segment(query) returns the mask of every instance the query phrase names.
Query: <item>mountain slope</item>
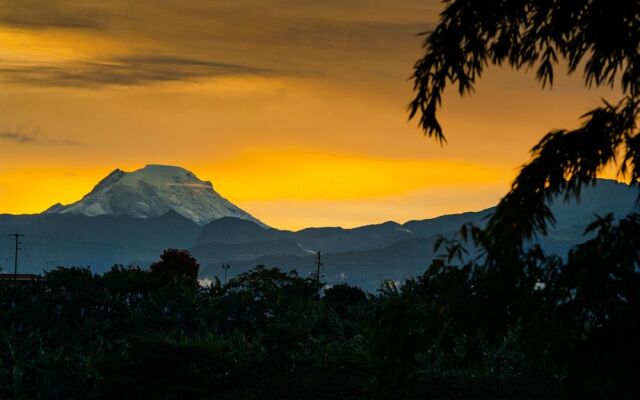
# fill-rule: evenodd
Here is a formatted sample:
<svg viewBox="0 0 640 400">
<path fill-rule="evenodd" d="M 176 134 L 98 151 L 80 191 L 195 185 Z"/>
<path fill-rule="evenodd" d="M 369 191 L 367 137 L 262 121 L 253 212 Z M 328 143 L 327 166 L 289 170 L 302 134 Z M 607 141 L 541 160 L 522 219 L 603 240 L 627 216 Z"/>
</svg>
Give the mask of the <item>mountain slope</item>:
<svg viewBox="0 0 640 400">
<path fill-rule="evenodd" d="M 132 172 L 125 172 L 117 168 L 96 185 L 93 190 L 77 202 L 67 205 L 56 204 L 44 212 L 48 214 L 80 214 L 88 216 L 111 215 L 127 215 L 137 218 L 147 218 L 160 216 L 168 212 L 173 211 L 201 225 L 222 217 L 234 217 L 252 221 L 264 227 L 264 224 L 217 193 L 210 182 L 200 180 L 191 172 L 180 167 L 159 165 L 148 165 L 143 168 Z"/>
<path fill-rule="evenodd" d="M 383 248 L 322 254 L 322 281 L 330 285 L 345 283 L 359 286 L 367 290 L 374 291 L 383 280 L 389 279 L 399 281 L 423 273 L 435 255 L 433 249 L 436 237 L 424 238 L 419 237 L 399 241 Z M 266 253 L 262 256 L 251 259 L 230 258 L 208 262 L 208 258 L 204 254 L 200 253 L 201 270 L 200 275 L 206 277 L 221 276 L 220 264 L 230 264 L 229 275 L 231 277 L 260 265 L 279 268 L 286 271 L 295 269 L 302 277 L 309 277 L 316 269 L 316 257 L 312 254 L 287 254 L 277 253 L 272 251 L 270 255 Z"/>
<path fill-rule="evenodd" d="M 386 222 L 381 224 L 369 225 L 348 229 L 337 227 L 308 228 L 297 231 L 280 230 L 273 228 L 265 229 L 250 221 L 229 217 L 224 217 L 211 222 L 205 225 L 198 239 L 199 243 L 215 242 L 240 243 L 286 240 L 295 242 L 304 249 L 312 251 L 335 252 L 358 250 L 368 250 L 383 247 L 398 241 L 415 237 L 415 233 L 395 222 Z"/>
<path fill-rule="evenodd" d="M 329 284 L 347 282 L 372 291 L 382 279 L 400 280 L 422 273 L 434 257 L 433 246 L 438 235 L 453 237 L 464 223 L 471 223 L 482 226 L 493 212 L 494 207 L 482 211 L 440 216 L 432 219 L 410 221 L 402 225 L 388 223 L 351 229 L 335 228 L 313 228 L 291 233 L 291 237 L 305 249 L 319 250 L 323 252 L 323 280 Z M 572 199 L 565 201 L 559 195 L 550 205 L 557 222 L 550 227 L 549 234 L 536 240 L 548 254 L 565 256 L 570 248 L 588 239 L 584 235 L 585 228 L 598 216 L 614 213 L 616 218 L 620 218 L 637 209 L 638 189 L 612 180 L 598 180 L 597 185 L 584 188 L 579 203 Z M 242 258 L 226 258 L 223 263 L 232 265 L 231 277 L 259 264 L 287 269 L 296 269 L 305 276 L 315 271 L 315 260 L 313 255 L 298 255 L 272 251 L 254 259 Z M 202 276 L 219 275 L 219 262 L 213 263 L 205 252 L 201 252 Z"/>
<path fill-rule="evenodd" d="M 106 215 L 91 217 L 79 214 L 0 215 L 0 236 L 6 240 L 0 240 L 0 269 L 6 272 L 12 270 L 14 244 L 8 238 L 8 233 L 19 232 L 23 234 L 19 263 L 19 271 L 25 273 L 41 273 L 44 268 L 51 269 L 58 265 L 69 266 L 91 266 L 94 272 L 103 272 L 115 264 L 135 264 L 145 266 L 156 260 L 161 252 L 167 248 L 187 248 L 193 243 L 201 231 L 201 227 L 194 222 L 172 211 L 158 217 L 146 218 L 135 218 L 125 215 Z"/>
<path fill-rule="evenodd" d="M 12 271 L 14 244 L 8 237 L 9 233 L 19 232 L 24 234 L 19 264 L 19 272 L 41 272 L 43 268 L 52 268 L 57 265 L 82 266 L 91 265 L 94 272 L 103 272 L 115 263 L 147 265 L 154 261 L 165 248 L 172 247 L 190 249 L 200 262 L 202 278 L 220 274 L 222 263 L 231 265 L 230 277 L 260 264 L 285 269 L 295 268 L 306 276 L 315 269 L 314 251 L 322 251 L 324 281 L 330 284 L 345 282 L 372 290 L 383 277 L 399 280 L 421 273 L 434 257 L 433 244 L 437 235 L 453 236 L 464 222 L 482 225 L 493 209 L 407 222 L 402 225 L 392 222 L 349 229 L 336 227 L 304 229 L 296 232 L 263 227 L 254 221 L 231 216 L 216 219 L 206 224 L 200 225 L 173 209 L 159 216 L 133 217 L 128 214 L 87 216 L 80 212 L 92 204 L 117 210 L 122 204 L 109 203 L 110 191 L 120 191 L 123 180 L 132 179 L 121 170 L 104 179 L 86 199 L 71 206 L 60 206 L 42 215 L 0 215 L 0 248 L 0 270 Z M 583 236 L 584 228 L 595 219 L 595 214 L 604 215 L 612 211 L 619 219 L 635 209 L 638 189 L 615 181 L 599 180 L 597 186 L 584 189 L 579 203 L 558 198 L 550 205 L 558 222 L 546 236 L 536 239 L 549 254 L 566 255 L 569 248 L 587 239 Z M 156 186 L 168 186 L 164 177 L 158 182 L 152 179 Z M 195 180 L 189 179 L 177 177 L 181 186 Z M 170 197 L 171 191 L 160 195 Z"/>
<path fill-rule="evenodd" d="M 210 222 L 203 226 L 202 232 L 198 239 L 198 242 L 216 242 L 239 243 L 285 239 L 288 231 L 284 231 L 269 228 L 265 229 L 254 222 L 234 217 L 223 217 Z"/>
</svg>

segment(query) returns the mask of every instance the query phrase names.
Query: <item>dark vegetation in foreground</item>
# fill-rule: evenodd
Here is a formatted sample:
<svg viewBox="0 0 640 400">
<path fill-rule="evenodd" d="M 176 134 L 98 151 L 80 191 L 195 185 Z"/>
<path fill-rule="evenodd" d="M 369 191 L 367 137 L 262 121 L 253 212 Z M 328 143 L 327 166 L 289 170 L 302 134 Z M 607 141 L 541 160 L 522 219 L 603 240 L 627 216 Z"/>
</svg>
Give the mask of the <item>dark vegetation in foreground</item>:
<svg viewBox="0 0 640 400">
<path fill-rule="evenodd" d="M 430 398 L 439 399 L 638 398 L 640 377 L 640 215 L 634 214 L 616 223 L 605 217 L 591 226 L 597 235 L 572 251 L 566 260 L 544 256 L 539 248 L 531 248 L 517 265 L 496 265 L 485 258 L 470 262 L 459 260 L 465 251 L 457 240 L 440 242 L 445 256 L 434 261 L 423 275 L 398 287 L 386 282 L 374 296 L 346 284 L 326 289 L 319 299 L 315 280 L 260 266 L 227 282 L 200 287 L 196 280 L 198 264 L 186 251 L 168 250 L 150 271 L 116 266 L 102 276 L 82 268 L 59 268 L 45 274 L 42 283 L 0 286 L 0 399 L 98 399 L 102 398 L 213 399 L 289 399 Z M 483 232 L 470 227 L 462 231 L 481 243 Z"/>
<path fill-rule="evenodd" d="M 184 253 L 170 251 L 150 272 L 116 267 L 101 277 L 83 269 L 59 269 L 48 273 L 40 285 L 0 288 L 0 398 L 28 399 L 143 398 L 176 399 L 351 399 L 358 398 L 507 399 L 562 398 L 589 399 L 640 399 L 640 214 L 632 214 L 617 223 L 607 216 L 590 225 L 591 239 L 574 248 L 565 259 L 545 255 L 539 247 L 529 246 L 530 240 L 545 233 L 554 219 L 544 201 L 555 195 L 577 196 L 610 164 L 635 185 L 640 184 L 640 134 L 637 123 L 640 113 L 640 3 L 635 0 L 612 1 L 447 0 L 437 27 L 424 38 L 424 56 L 416 63 L 414 78 L 416 97 L 409 107 L 427 135 L 445 140 L 436 114 L 447 85 L 455 86 L 461 94 L 470 93 L 488 65 L 509 65 L 516 69 L 536 67 L 536 78 L 544 84 L 553 83 L 554 69 L 563 60 L 571 73 L 583 67 L 585 86 L 619 85 L 624 95 L 616 104 L 606 103 L 586 114 L 579 129 L 550 131 L 532 150 L 532 160 L 525 165 L 484 229 L 463 226 L 460 239 L 440 241 L 443 258 L 435 260 L 422 276 L 401 285 L 385 284 L 374 297 L 352 287 L 339 286 L 326 290 L 319 299 L 315 281 L 261 266 L 224 284 L 199 289 L 194 276 L 194 260 Z M 479 254 L 467 254 L 463 246 L 468 242 Z"/>
</svg>

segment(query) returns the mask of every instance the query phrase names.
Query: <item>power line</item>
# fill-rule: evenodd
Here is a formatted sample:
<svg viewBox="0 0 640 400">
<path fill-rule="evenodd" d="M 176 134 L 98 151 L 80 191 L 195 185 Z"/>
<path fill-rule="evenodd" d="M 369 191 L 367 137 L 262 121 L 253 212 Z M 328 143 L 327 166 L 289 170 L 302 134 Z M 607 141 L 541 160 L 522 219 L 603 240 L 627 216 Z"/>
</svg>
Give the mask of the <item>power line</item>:
<svg viewBox="0 0 640 400">
<path fill-rule="evenodd" d="M 225 287 L 227 283 L 227 271 L 230 267 L 230 265 L 228 264 L 223 264 L 222 267 L 224 271 L 224 283 Z"/>
<path fill-rule="evenodd" d="M 323 264 L 321 261 L 321 253 L 319 250 L 316 254 L 316 264 L 317 268 L 316 277 L 316 284 L 318 293 L 317 294 L 319 299 L 320 295 L 320 271 L 321 267 Z"/>
<path fill-rule="evenodd" d="M 18 253 L 21 249 L 20 245 L 23 243 L 20 240 L 21 237 L 24 237 L 24 234 L 18 233 L 12 233 L 14 234 L 9 234 L 9 237 L 14 237 L 15 239 L 15 245 L 14 266 L 14 279 L 17 283 L 17 278 L 18 258 Z"/>
</svg>

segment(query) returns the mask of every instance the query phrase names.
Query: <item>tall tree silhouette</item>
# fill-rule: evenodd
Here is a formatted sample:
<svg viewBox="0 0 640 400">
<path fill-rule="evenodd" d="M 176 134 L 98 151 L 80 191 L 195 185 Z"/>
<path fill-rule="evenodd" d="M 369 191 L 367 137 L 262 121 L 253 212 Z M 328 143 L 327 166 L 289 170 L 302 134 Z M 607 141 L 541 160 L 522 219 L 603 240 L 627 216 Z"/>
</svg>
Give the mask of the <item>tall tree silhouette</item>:
<svg viewBox="0 0 640 400">
<path fill-rule="evenodd" d="M 456 86 L 460 95 L 473 92 L 475 84 L 487 66 L 507 64 L 516 69 L 535 68 L 537 80 L 544 86 L 553 84 L 555 67 L 565 63 L 570 74 L 582 67 L 585 86 L 619 86 L 624 96 L 615 104 L 607 103 L 583 115 L 583 126 L 572 130 L 558 130 L 550 132 L 533 148 L 531 161 L 522 167 L 509 192 L 501 201 L 487 228 L 489 238 L 496 243 L 520 249 L 523 241 L 539 233 L 544 234 L 554 218 L 544 201 L 558 193 L 578 197 L 583 185 L 594 183 L 598 172 L 615 161 L 620 175 L 629 177 L 636 185 L 640 180 L 640 137 L 636 124 L 638 118 L 640 95 L 640 2 L 633 0 L 608 1 L 604 0 L 488 0 L 484 1 L 444 0 L 446 7 L 436 28 L 427 34 L 423 44 L 425 55 L 415 64 L 414 77 L 415 98 L 409 106 L 410 118 L 418 117 L 425 134 L 443 143 L 446 139 L 436 116 L 445 88 L 450 84 Z"/>
<path fill-rule="evenodd" d="M 160 256 L 161 260 L 152 264 L 150 268 L 152 272 L 168 278 L 175 277 L 184 277 L 190 279 L 197 280 L 199 265 L 197 261 L 187 250 L 171 249 L 166 249 Z"/>
</svg>

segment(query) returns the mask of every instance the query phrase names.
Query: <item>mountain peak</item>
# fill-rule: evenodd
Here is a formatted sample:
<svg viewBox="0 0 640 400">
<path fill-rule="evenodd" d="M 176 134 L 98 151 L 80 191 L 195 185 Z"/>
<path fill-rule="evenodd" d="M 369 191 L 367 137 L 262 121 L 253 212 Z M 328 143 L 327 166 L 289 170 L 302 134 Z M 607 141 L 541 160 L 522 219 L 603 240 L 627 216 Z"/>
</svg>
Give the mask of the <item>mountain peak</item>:
<svg viewBox="0 0 640 400">
<path fill-rule="evenodd" d="M 142 169 L 136 170 L 139 172 L 143 172 L 159 174 L 193 174 L 189 171 L 182 167 L 178 166 L 157 164 L 147 164 Z"/>
<path fill-rule="evenodd" d="M 86 195 L 80 201 L 67 205 L 55 204 L 44 213 L 60 213 L 81 214 L 89 216 L 106 215 L 127 215 L 140 218 L 156 217 L 173 211 L 201 225 L 223 217 L 233 217 L 251 221 L 263 226 L 267 226 L 246 212 L 234 205 L 215 191 L 211 182 L 198 179 L 195 174 L 179 166 L 151 164 L 129 173 L 116 168 L 104 178 Z"/>
</svg>

